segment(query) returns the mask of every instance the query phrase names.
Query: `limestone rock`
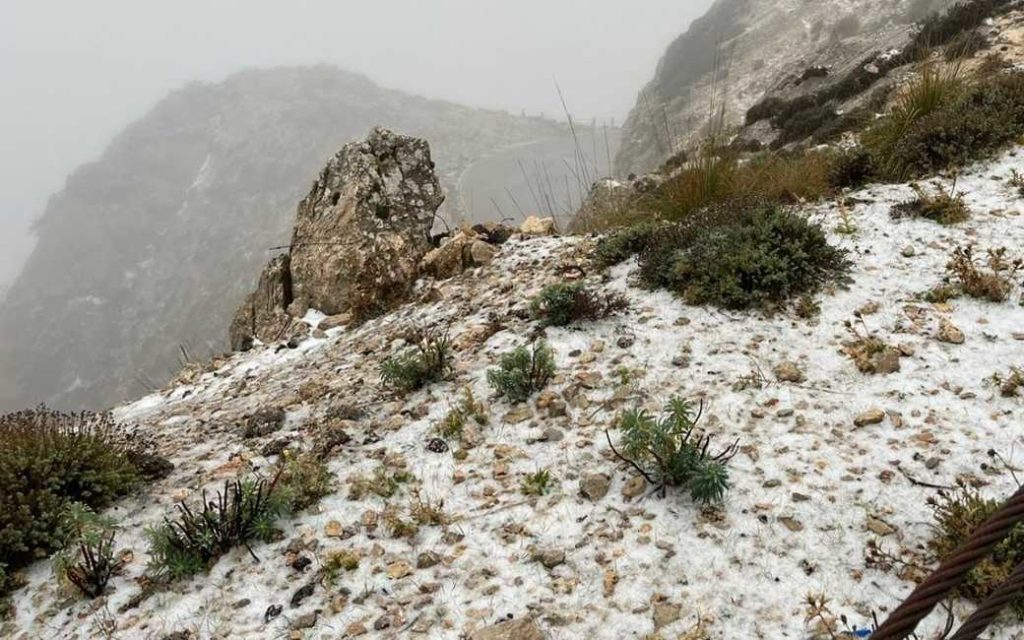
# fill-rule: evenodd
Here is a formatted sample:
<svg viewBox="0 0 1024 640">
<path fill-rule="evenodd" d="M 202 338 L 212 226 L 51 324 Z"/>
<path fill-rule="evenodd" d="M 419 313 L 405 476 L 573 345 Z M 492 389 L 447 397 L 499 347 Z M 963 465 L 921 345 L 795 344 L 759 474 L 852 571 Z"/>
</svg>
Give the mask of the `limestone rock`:
<svg viewBox="0 0 1024 640">
<path fill-rule="evenodd" d="M 787 361 L 781 363 L 774 368 L 773 371 L 777 379 L 782 382 L 801 383 L 805 381 L 805 376 L 803 372 L 796 363 Z"/>
<path fill-rule="evenodd" d="M 265 342 L 272 342 L 283 336 L 292 320 L 286 309 L 293 301 L 290 270 L 290 257 L 286 254 L 273 258 L 260 276 L 256 290 L 248 295 L 235 314 L 229 329 L 229 337 L 231 348 L 237 351 L 245 351 L 252 347 L 255 338 Z"/>
<path fill-rule="evenodd" d="M 420 260 L 430 250 L 429 235 L 435 213 L 444 200 L 427 141 L 399 135 L 382 128 L 375 128 L 365 141 L 350 143 L 329 160 L 309 194 L 299 205 L 292 241 L 291 270 L 295 297 L 304 297 L 310 306 L 330 315 L 350 310 L 357 315 L 372 314 L 389 308 L 407 297 L 418 274 Z"/>
<path fill-rule="evenodd" d="M 422 260 L 422 269 L 424 273 L 439 279 L 451 278 L 470 268 L 490 264 L 497 252 L 496 248 L 483 240 L 473 230 L 463 229 L 441 246 L 427 253 Z"/>
<path fill-rule="evenodd" d="M 946 343 L 960 345 L 966 341 L 966 337 L 963 331 L 947 319 L 941 320 L 939 329 L 937 335 L 938 340 Z"/>
<path fill-rule="evenodd" d="M 557 231 L 555 222 L 553 218 L 540 218 L 536 216 L 529 216 L 520 226 L 520 233 L 531 236 L 546 236 L 557 235 Z"/>
<path fill-rule="evenodd" d="M 884 421 L 886 414 L 882 409 L 876 408 L 872 408 L 862 413 L 855 418 L 854 423 L 856 427 L 861 427 L 879 424 Z"/>
<path fill-rule="evenodd" d="M 611 479 L 608 475 L 601 473 L 587 473 L 580 479 L 580 492 L 591 501 L 598 501 L 607 495 L 610 485 Z"/>
<path fill-rule="evenodd" d="M 478 630 L 470 636 L 470 640 L 544 640 L 545 636 L 533 621 L 528 619 L 517 619 L 504 622 Z"/>
</svg>

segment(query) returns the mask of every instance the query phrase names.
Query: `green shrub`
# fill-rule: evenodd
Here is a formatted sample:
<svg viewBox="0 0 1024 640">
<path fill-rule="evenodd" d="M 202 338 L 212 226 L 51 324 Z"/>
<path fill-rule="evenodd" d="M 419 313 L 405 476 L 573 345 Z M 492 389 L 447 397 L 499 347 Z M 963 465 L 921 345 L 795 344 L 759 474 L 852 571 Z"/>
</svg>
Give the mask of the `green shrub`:
<svg viewBox="0 0 1024 640">
<path fill-rule="evenodd" d="M 292 511 L 301 511 L 314 505 L 333 491 L 335 484 L 333 475 L 322 458 L 314 452 L 305 452 L 294 454 L 286 450 L 284 460 L 281 467 L 281 476 L 278 484 L 281 494 Z"/>
<path fill-rule="evenodd" d="M 547 286 L 531 301 L 530 307 L 531 315 L 545 326 L 566 326 L 575 322 L 598 320 L 628 308 L 628 302 L 624 296 L 614 293 L 603 294 L 592 291 L 582 283 L 560 283 Z"/>
<path fill-rule="evenodd" d="M 497 392 L 500 397 L 505 397 L 511 404 L 518 404 L 526 401 L 535 392 L 544 388 L 553 376 L 555 371 L 554 359 L 551 351 L 544 341 L 540 341 L 533 344 L 531 349 L 522 346 L 502 355 L 498 368 L 490 369 L 487 373 L 487 381 Z"/>
<path fill-rule="evenodd" d="M 201 504 L 191 507 L 185 502 L 178 503 L 174 517 L 165 517 L 163 523 L 148 529 L 150 566 L 158 575 L 172 580 L 189 577 L 206 570 L 222 555 L 239 546 L 244 546 L 254 558 L 256 557 L 250 546 L 253 541 L 270 541 L 275 534 L 274 523 L 288 508 L 287 499 L 283 492 L 278 490 L 279 473 L 273 480 L 251 479 L 226 482 L 213 500 L 208 500 L 206 492 L 202 493 Z"/>
<path fill-rule="evenodd" d="M 17 569 L 60 548 L 70 532 L 63 517 L 69 505 L 76 502 L 95 509 L 106 507 L 116 498 L 125 494 L 139 483 L 141 476 L 129 460 L 128 450 L 114 439 L 114 423 L 107 415 L 59 413 L 41 409 L 0 416 L 0 554 L 0 563 L 11 569 Z"/>
<path fill-rule="evenodd" d="M 70 532 L 64 548 L 55 558 L 54 570 L 59 579 L 73 585 L 87 598 L 96 598 L 102 595 L 115 571 L 119 569 L 119 564 L 114 557 L 115 524 L 111 519 L 99 516 L 89 508 L 78 503 L 73 503 L 66 509 L 64 517 L 64 529 Z"/>
<path fill-rule="evenodd" d="M 621 453 L 613 448 L 614 452 L 629 463 L 662 491 L 667 487 L 679 487 L 689 491 L 693 500 L 705 505 L 720 503 L 729 487 L 727 464 L 738 448 L 733 445 L 714 455 L 710 453 L 711 436 L 697 430 L 700 413 L 690 403 L 674 397 L 667 405 L 662 417 L 656 418 L 643 410 L 628 410 L 620 419 L 619 426 L 622 431 Z"/>
<path fill-rule="evenodd" d="M 458 404 L 450 410 L 435 428 L 438 435 L 447 440 L 461 440 L 467 421 L 471 419 L 480 426 L 485 426 L 489 420 L 486 406 L 482 403 L 476 401 L 471 389 L 466 388 Z"/>
<path fill-rule="evenodd" d="M 815 292 L 825 283 L 838 279 L 848 271 L 850 265 L 845 252 L 830 245 L 822 229 L 797 214 L 769 207 L 747 208 L 740 205 L 734 219 L 707 226 L 696 225 L 661 234 L 640 257 L 642 281 L 649 286 L 673 289 L 692 304 L 710 304 L 730 309 L 744 309 L 752 307 L 773 308 L 793 297 Z"/>
<path fill-rule="evenodd" d="M 951 225 L 960 223 L 969 219 L 970 213 L 964 201 L 962 193 L 955 192 L 955 184 L 952 191 L 947 192 L 938 187 L 931 193 L 927 192 L 919 184 L 911 184 L 916 196 L 913 200 L 896 204 L 892 208 L 890 214 L 893 219 L 908 218 L 923 218 L 937 222 L 944 225 Z"/>
<path fill-rule="evenodd" d="M 379 465 L 371 476 L 365 476 L 356 478 L 352 481 L 349 493 L 349 499 L 358 500 L 371 493 L 385 499 L 393 497 L 403 485 L 410 482 L 415 478 L 412 474 L 404 470 L 391 471 L 385 465 Z"/>
<path fill-rule="evenodd" d="M 835 156 L 833 163 L 830 167 L 829 176 L 829 182 L 835 189 L 858 188 L 869 182 L 875 176 L 875 169 L 872 155 L 861 147 L 841 153 Z"/>
<path fill-rule="evenodd" d="M 383 384 L 403 392 L 412 392 L 430 384 L 444 380 L 452 372 L 452 358 L 450 342 L 447 334 L 440 336 L 427 335 L 421 339 L 414 350 L 409 350 L 396 357 L 387 359 L 382 365 L 380 377 Z"/>
<path fill-rule="evenodd" d="M 623 228 L 601 238 L 598 243 L 592 257 L 596 265 L 600 268 L 608 268 L 621 263 L 638 254 L 650 243 L 653 236 L 664 227 L 666 223 L 654 222 L 645 222 L 629 227 Z"/>
<path fill-rule="evenodd" d="M 1024 72 L 1013 72 L 980 79 L 953 97 L 946 103 L 923 115 L 911 112 L 909 117 L 899 110 L 864 134 L 864 143 L 875 159 L 875 164 L 884 178 L 896 181 L 935 173 L 988 157 L 1024 135 Z"/>
<path fill-rule="evenodd" d="M 961 484 L 954 492 L 941 492 L 937 499 L 930 500 L 934 513 L 936 524 L 929 546 L 939 561 L 947 558 L 969 539 L 972 534 L 1002 506 L 1002 502 L 983 498 L 978 491 Z M 1024 562 L 1024 524 L 1021 524 L 972 570 L 956 592 L 960 596 L 969 600 L 978 601 L 985 599 L 1010 576 L 1015 567 Z M 1020 596 L 1011 605 L 1018 616 L 1024 617 L 1024 596 Z"/>
</svg>

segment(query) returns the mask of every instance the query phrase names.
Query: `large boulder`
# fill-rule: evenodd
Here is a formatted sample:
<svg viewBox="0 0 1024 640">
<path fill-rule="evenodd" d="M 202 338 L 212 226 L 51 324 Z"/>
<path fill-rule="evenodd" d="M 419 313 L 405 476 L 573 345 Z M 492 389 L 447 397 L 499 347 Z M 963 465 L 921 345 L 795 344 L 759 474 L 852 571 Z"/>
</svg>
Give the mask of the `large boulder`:
<svg viewBox="0 0 1024 640">
<path fill-rule="evenodd" d="M 383 128 L 375 128 L 365 141 L 348 144 L 328 162 L 309 194 L 299 205 L 291 250 L 291 271 L 294 296 L 305 300 L 308 305 L 329 315 L 352 311 L 356 317 L 372 315 L 388 309 L 408 296 L 418 275 L 421 259 L 431 248 L 429 236 L 436 212 L 445 198 L 435 173 L 428 143 L 424 140 L 398 135 Z"/>
<path fill-rule="evenodd" d="M 244 351 L 252 347 L 254 337 L 266 343 L 273 341 L 284 334 L 291 322 L 291 318 L 286 310 L 293 300 L 290 268 L 290 257 L 286 254 L 274 257 L 261 274 L 256 290 L 248 295 L 235 314 L 229 330 L 230 345 L 233 350 Z"/>
<path fill-rule="evenodd" d="M 381 313 L 404 301 L 411 294 L 423 258 L 431 249 L 429 236 L 435 213 L 444 200 L 427 142 L 375 127 L 365 141 L 348 144 L 328 161 L 308 195 L 299 205 L 289 254 L 275 257 L 261 275 L 256 291 L 250 294 L 236 312 L 229 331 L 231 345 L 236 351 L 251 348 L 255 338 L 268 343 L 286 336 L 294 316 L 311 307 L 331 316 L 342 314 L 359 319 Z"/>
</svg>

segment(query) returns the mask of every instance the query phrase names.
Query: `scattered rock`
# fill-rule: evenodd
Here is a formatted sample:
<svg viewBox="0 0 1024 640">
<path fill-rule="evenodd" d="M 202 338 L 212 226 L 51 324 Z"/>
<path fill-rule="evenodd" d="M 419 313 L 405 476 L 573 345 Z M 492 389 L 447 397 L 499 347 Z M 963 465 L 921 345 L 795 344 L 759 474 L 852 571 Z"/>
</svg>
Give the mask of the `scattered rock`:
<svg viewBox="0 0 1024 640">
<path fill-rule="evenodd" d="M 664 602 L 655 602 L 652 608 L 652 614 L 654 625 L 656 631 L 677 621 L 681 618 L 682 610 L 681 605 Z"/>
<path fill-rule="evenodd" d="M 478 630 L 470 636 L 470 640 L 546 640 L 540 628 L 531 619 L 517 619 L 504 622 Z"/>
<path fill-rule="evenodd" d="M 413 573 L 413 567 L 408 562 L 402 561 L 396 561 L 387 565 L 386 572 L 391 579 L 396 580 L 407 577 Z"/>
<path fill-rule="evenodd" d="M 291 625 L 292 629 L 299 630 L 311 628 L 316 624 L 319 614 L 316 610 L 299 616 Z"/>
<path fill-rule="evenodd" d="M 646 489 L 646 480 L 640 476 L 632 476 L 624 485 L 621 491 L 621 495 L 626 499 L 630 499 L 638 497 L 644 493 Z"/>
<path fill-rule="evenodd" d="M 866 526 L 868 530 L 880 536 L 888 536 L 896 533 L 896 529 L 879 518 L 870 515 L 867 519 Z"/>
<path fill-rule="evenodd" d="M 862 427 L 879 424 L 884 421 L 886 414 L 882 409 L 877 408 L 873 408 L 859 414 L 854 421 L 854 425 L 858 427 Z"/>
<path fill-rule="evenodd" d="M 772 370 L 776 377 L 780 382 L 801 383 L 805 381 L 805 374 L 795 362 L 787 361 L 779 364 Z"/>
<path fill-rule="evenodd" d="M 538 236 L 548 236 L 557 235 L 556 224 L 553 218 L 541 218 L 530 215 L 521 225 L 519 230 L 523 235 Z"/>
<path fill-rule="evenodd" d="M 536 550 L 533 555 L 533 559 L 541 564 L 548 569 L 552 569 L 565 562 L 565 551 L 557 549 L 544 549 L 540 550 Z"/>
<path fill-rule="evenodd" d="M 966 337 L 963 331 L 947 319 L 941 319 L 940 326 L 937 335 L 938 340 L 945 343 L 960 345 L 965 343 Z"/>
<path fill-rule="evenodd" d="M 581 478 L 579 484 L 581 494 L 590 500 L 595 502 L 600 500 L 606 496 L 610 487 L 611 479 L 608 475 L 601 473 L 586 473 Z"/>
<path fill-rule="evenodd" d="M 439 554 L 431 551 L 426 551 L 418 555 L 417 558 L 416 569 L 427 569 L 438 565 L 442 559 Z"/>
<path fill-rule="evenodd" d="M 290 604 L 292 608 L 296 608 L 300 606 L 303 601 L 314 593 L 316 584 L 315 582 L 311 582 L 295 591 L 291 599 Z"/>
</svg>

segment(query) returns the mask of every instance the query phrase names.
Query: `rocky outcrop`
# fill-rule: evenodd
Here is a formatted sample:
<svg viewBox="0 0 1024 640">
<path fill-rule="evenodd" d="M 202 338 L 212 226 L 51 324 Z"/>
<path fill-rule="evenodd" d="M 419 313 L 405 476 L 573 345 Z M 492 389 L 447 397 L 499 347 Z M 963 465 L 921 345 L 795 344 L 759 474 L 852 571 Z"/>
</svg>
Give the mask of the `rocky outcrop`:
<svg viewBox="0 0 1024 640">
<path fill-rule="evenodd" d="M 274 258 L 262 272 L 256 290 L 248 295 L 236 313 L 230 327 L 229 338 L 232 350 L 245 351 L 252 347 L 254 337 L 266 343 L 275 340 L 283 334 L 292 322 L 287 310 L 292 301 L 292 292 L 290 266 L 290 256 L 286 254 Z"/>
<path fill-rule="evenodd" d="M 616 158 L 617 176 L 650 172 L 673 155 L 706 136 L 710 127 L 742 125 L 746 110 L 766 96 L 792 97 L 822 88 L 863 63 L 866 57 L 904 44 L 915 20 L 949 5 L 953 0 L 756 0 L 717 0 L 710 10 L 669 46 L 649 84 L 644 88 L 624 125 L 622 144 Z"/>
<path fill-rule="evenodd" d="M 247 350 L 256 338 L 266 343 L 282 337 L 291 322 L 289 310 L 296 316 L 311 307 L 332 316 L 348 313 L 357 318 L 376 315 L 407 299 L 420 272 L 420 263 L 431 248 L 429 234 L 437 211 L 444 199 L 427 141 L 374 128 L 365 141 L 348 144 L 328 161 L 308 196 L 299 204 L 290 253 L 274 258 L 261 275 L 257 289 L 248 296 L 236 312 L 229 331 L 232 349 Z"/>
<path fill-rule="evenodd" d="M 418 273 L 420 260 L 431 249 L 429 236 L 436 212 L 445 198 L 435 173 L 428 143 L 424 140 L 397 135 L 385 129 L 375 128 L 365 141 L 347 145 L 327 163 L 310 193 L 299 205 L 291 252 L 291 270 L 294 296 L 312 307 L 330 315 L 352 310 L 357 316 L 373 315 L 390 307 L 407 296 Z"/>
<path fill-rule="evenodd" d="M 483 157 L 513 145 L 562 136 L 566 126 L 551 121 L 470 108 L 381 88 L 365 77 L 328 66 L 247 70 L 215 83 L 193 83 L 174 91 L 116 137 L 100 157 L 75 171 L 36 224 L 37 246 L 0 306 L 0 410 L 14 410 L 44 402 L 54 408 L 101 408 L 165 384 L 181 366 L 182 348 L 198 360 L 228 349 L 226 328 L 272 254 L 269 249 L 289 244 L 295 221 L 295 208 L 328 158 L 348 142 L 362 138 L 376 124 L 429 140 L 440 184 L 452 194 L 458 185 L 475 188 L 459 177 Z M 451 224 L 462 224 L 461 198 L 450 197 L 439 212 Z M 520 175 L 515 164 L 506 170 Z"/>
</svg>

